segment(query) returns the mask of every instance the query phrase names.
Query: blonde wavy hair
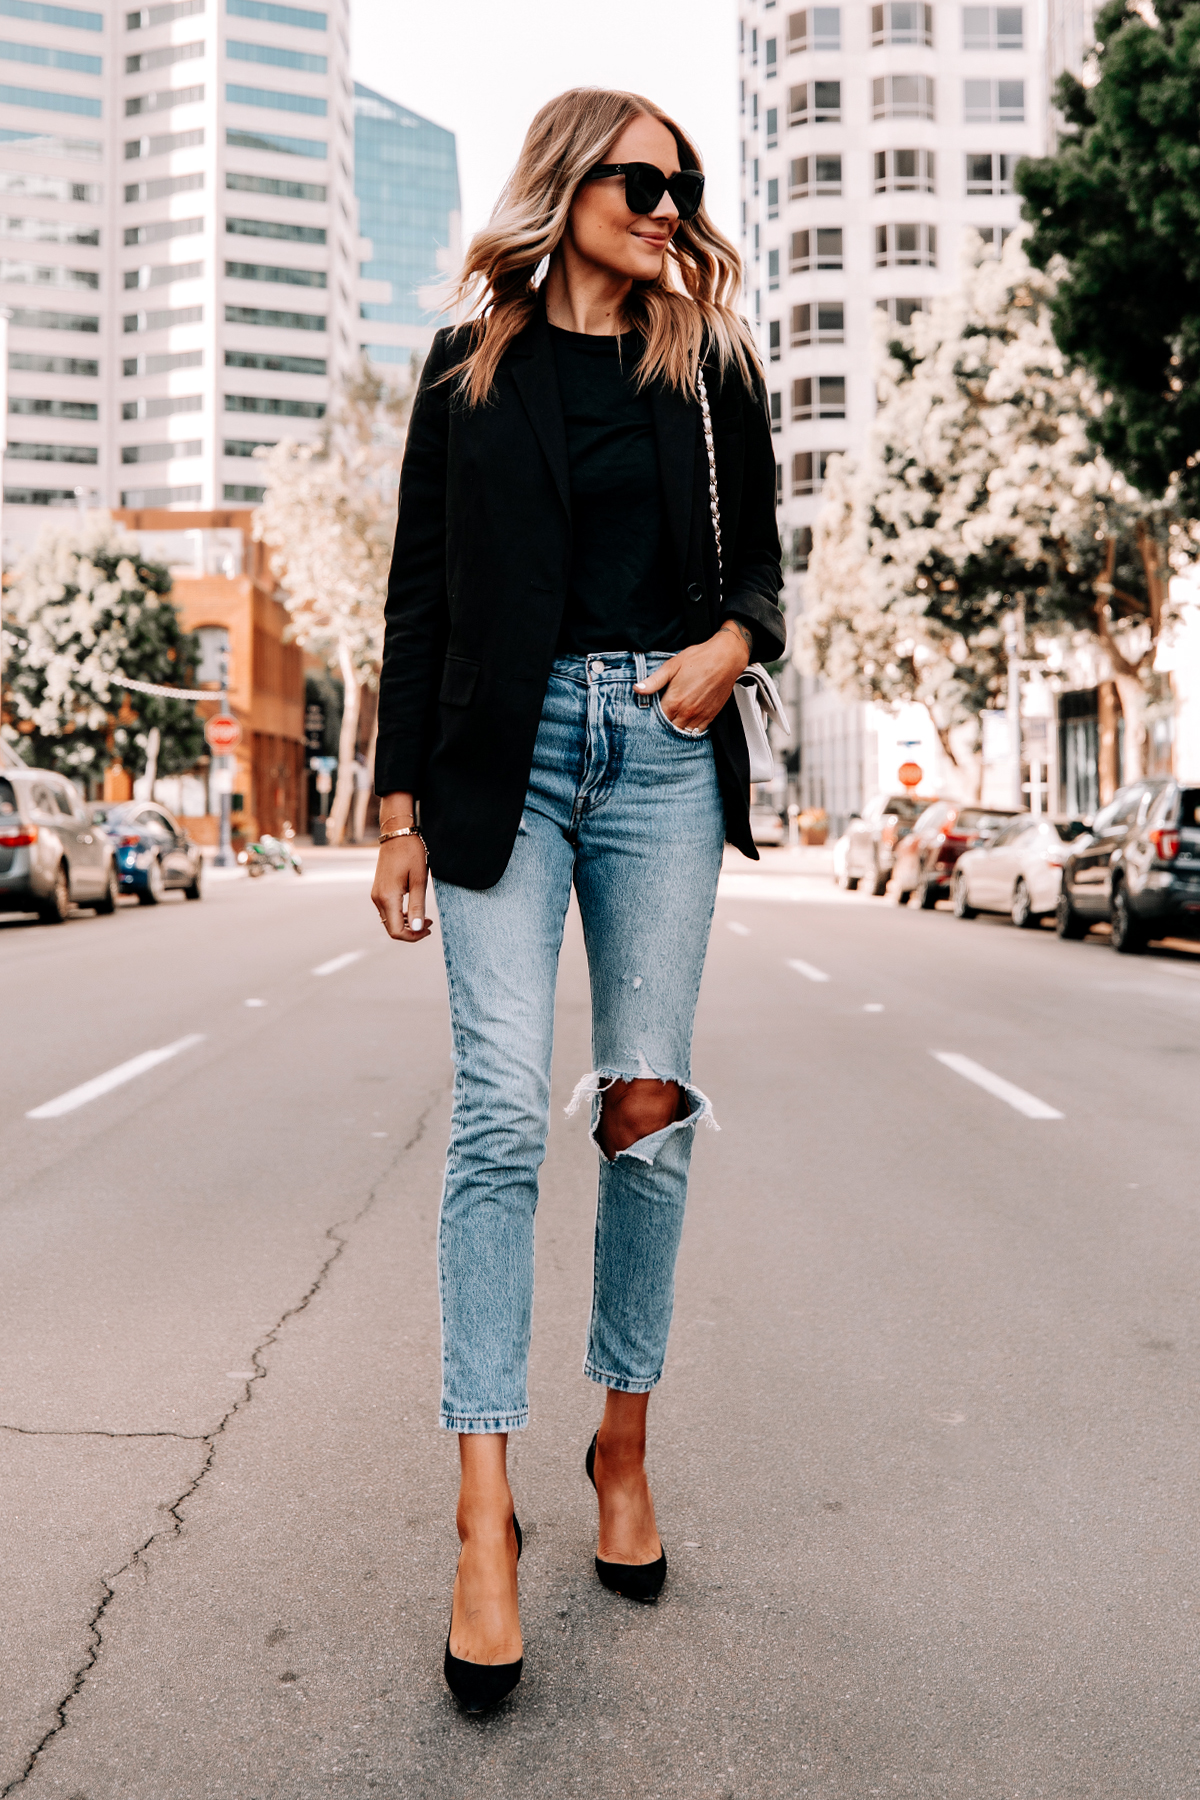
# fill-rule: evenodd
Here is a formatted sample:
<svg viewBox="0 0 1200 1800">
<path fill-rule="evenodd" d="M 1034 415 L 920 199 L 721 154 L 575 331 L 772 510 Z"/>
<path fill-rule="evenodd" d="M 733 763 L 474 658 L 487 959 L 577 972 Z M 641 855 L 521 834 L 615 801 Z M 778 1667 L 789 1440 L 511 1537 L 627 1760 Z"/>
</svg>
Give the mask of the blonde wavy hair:
<svg viewBox="0 0 1200 1800">
<path fill-rule="evenodd" d="M 504 351 L 529 322 L 539 302 L 534 276 L 542 260 L 552 256 L 563 238 L 575 193 L 591 167 L 607 161 L 613 145 L 630 122 L 647 115 L 663 124 L 675 138 L 681 168 L 702 169 L 700 154 L 683 130 L 657 106 L 637 94 L 615 90 L 576 88 L 555 97 L 538 112 L 487 227 L 474 236 L 449 297 L 462 318 L 470 321 L 471 348 L 463 363 L 451 372 L 465 401 L 474 406 L 487 398 Z M 741 289 L 742 265 L 737 250 L 714 226 L 703 205 L 693 219 L 679 222 L 654 282 L 635 282 L 625 305 L 626 324 L 646 340 L 638 371 L 639 387 L 657 378 L 695 398 L 701 356 L 712 351 L 722 369 L 733 363 L 748 382 L 758 359 L 749 329 L 732 305 Z"/>
</svg>

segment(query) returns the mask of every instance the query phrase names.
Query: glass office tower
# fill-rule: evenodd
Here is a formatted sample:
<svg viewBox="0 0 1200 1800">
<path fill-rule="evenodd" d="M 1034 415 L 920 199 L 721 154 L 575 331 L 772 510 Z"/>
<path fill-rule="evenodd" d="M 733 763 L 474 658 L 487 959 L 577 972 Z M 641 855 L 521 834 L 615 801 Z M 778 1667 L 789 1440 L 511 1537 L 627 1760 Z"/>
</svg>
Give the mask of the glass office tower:
<svg viewBox="0 0 1200 1800">
<path fill-rule="evenodd" d="M 454 134 L 362 85 L 355 82 L 355 183 L 361 235 L 371 242 L 372 256 L 360 269 L 364 281 L 390 283 L 391 300 L 364 298 L 361 305 L 360 340 L 373 362 L 408 363 L 414 351 L 423 355 L 443 317 L 436 285 L 457 266 L 460 254 L 460 199 Z"/>
</svg>

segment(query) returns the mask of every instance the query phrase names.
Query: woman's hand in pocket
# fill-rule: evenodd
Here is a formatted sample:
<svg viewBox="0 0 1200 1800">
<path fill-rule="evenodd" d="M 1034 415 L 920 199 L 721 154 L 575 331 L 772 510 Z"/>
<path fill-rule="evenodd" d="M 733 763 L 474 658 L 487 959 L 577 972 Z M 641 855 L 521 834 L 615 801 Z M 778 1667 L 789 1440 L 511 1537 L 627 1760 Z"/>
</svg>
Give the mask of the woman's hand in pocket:
<svg viewBox="0 0 1200 1800">
<path fill-rule="evenodd" d="M 706 730 L 730 698 L 735 682 L 749 664 L 752 641 L 750 628 L 735 620 L 726 620 L 714 636 L 701 645 L 690 646 L 668 660 L 635 687 L 635 692 L 649 694 L 662 691 L 661 708 L 671 724 L 684 731 L 699 732 Z"/>
</svg>

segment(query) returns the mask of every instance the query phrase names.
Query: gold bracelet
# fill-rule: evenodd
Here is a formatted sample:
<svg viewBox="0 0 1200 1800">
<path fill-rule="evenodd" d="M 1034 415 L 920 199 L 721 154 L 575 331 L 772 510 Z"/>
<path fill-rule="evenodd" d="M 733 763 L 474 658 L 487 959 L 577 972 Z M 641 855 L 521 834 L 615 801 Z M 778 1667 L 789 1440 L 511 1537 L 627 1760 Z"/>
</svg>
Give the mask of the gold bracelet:
<svg viewBox="0 0 1200 1800">
<path fill-rule="evenodd" d="M 378 840 L 380 845 L 395 838 L 415 836 L 421 839 L 421 831 L 414 825 L 410 825 L 380 833 Z"/>
</svg>

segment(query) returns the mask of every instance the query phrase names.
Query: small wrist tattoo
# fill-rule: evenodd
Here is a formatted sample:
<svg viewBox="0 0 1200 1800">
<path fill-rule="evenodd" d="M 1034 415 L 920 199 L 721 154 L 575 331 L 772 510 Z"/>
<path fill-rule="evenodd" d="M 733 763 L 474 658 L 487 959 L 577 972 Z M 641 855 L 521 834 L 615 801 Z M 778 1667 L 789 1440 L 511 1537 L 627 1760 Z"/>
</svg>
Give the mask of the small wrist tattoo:
<svg viewBox="0 0 1200 1800">
<path fill-rule="evenodd" d="M 737 619 L 730 619 L 723 622 L 721 629 L 731 628 L 739 634 L 745 646 L 748 656 L 753 656 L 753 635 L 749 627 Z"/>
</svg>

